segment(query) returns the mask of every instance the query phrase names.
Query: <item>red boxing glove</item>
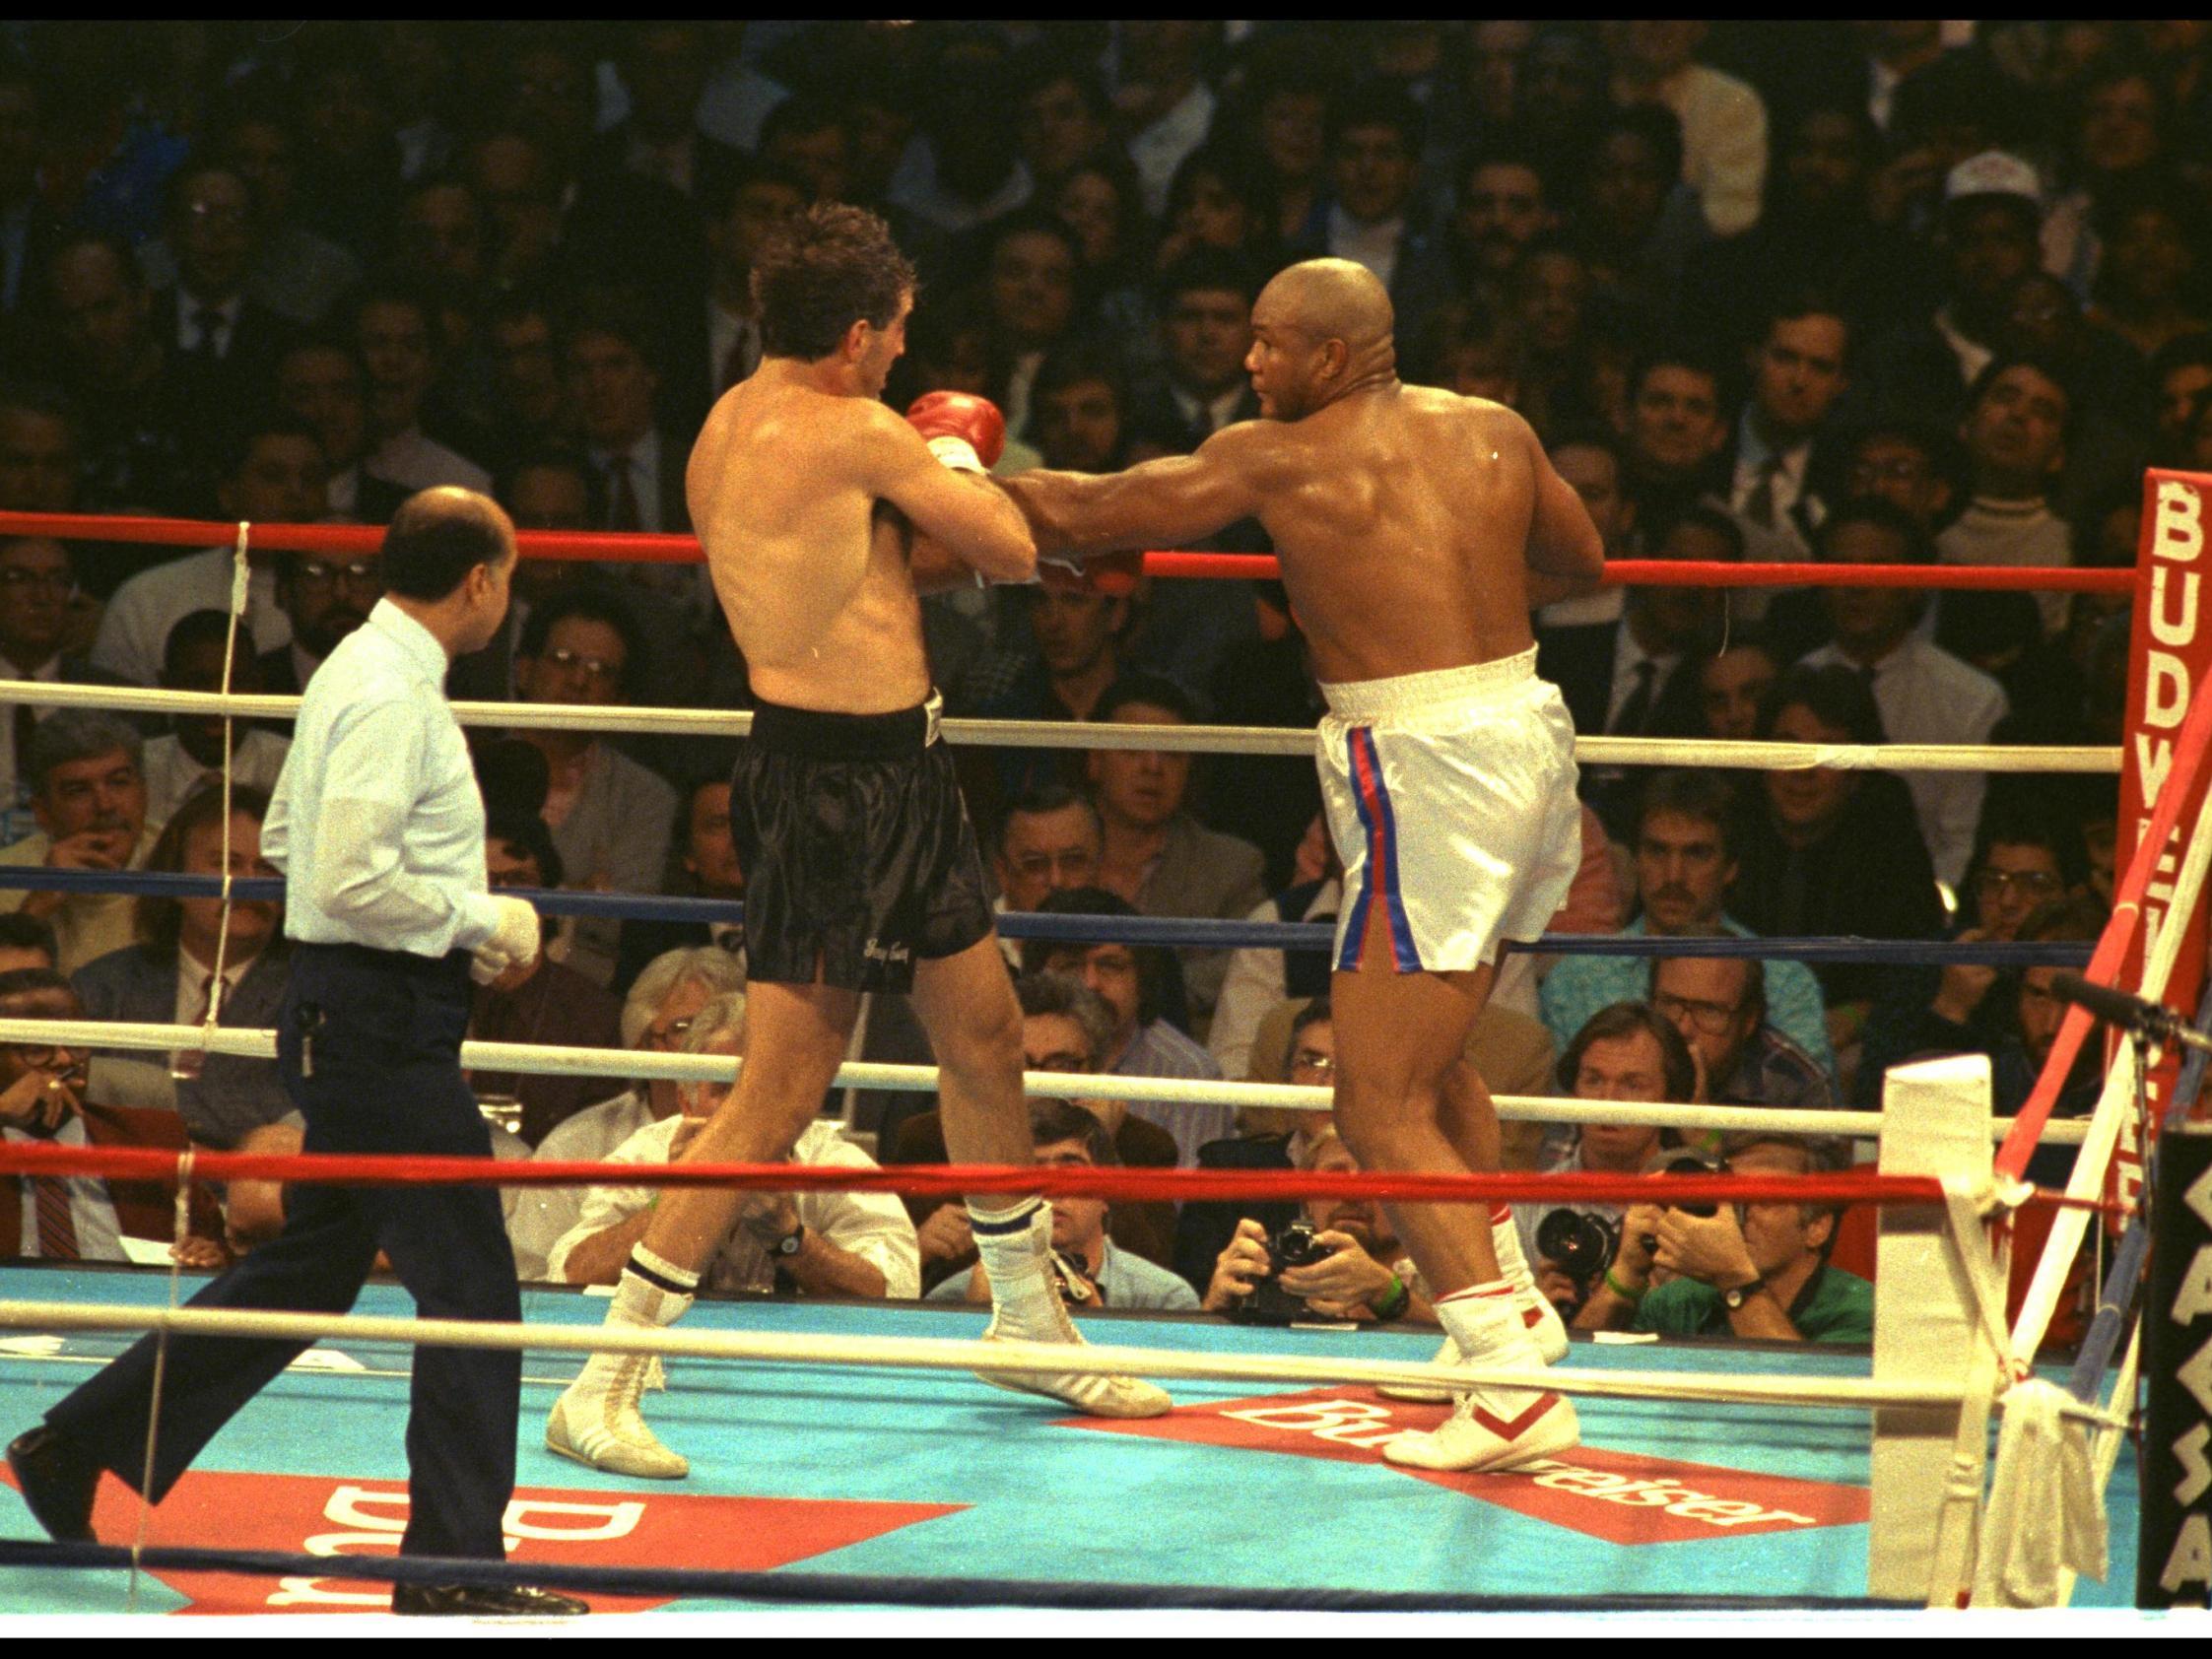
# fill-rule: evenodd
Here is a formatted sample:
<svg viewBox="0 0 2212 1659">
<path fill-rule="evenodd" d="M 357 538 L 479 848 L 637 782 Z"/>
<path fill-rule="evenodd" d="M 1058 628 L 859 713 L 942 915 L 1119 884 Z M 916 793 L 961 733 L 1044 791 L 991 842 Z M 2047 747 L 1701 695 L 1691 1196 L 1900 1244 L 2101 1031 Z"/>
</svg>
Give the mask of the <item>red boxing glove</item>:
<svg viewBox="0 0 2212 1659">
<path fill-rule="evenodd" d="M 1001 457 L 1007 433 L 1003 414 L 987 398 L 948 389 L 925 393 L 910 405 L 905 417 L 943 462 L 956 470 L 986 471 Z"/>
</svg>

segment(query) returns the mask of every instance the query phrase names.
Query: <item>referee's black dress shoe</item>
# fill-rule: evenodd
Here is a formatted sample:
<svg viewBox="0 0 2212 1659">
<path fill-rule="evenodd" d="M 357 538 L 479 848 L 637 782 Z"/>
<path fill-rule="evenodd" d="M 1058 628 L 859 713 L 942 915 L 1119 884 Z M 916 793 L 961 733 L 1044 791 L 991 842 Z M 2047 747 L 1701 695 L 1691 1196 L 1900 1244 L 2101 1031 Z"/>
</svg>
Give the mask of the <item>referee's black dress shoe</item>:
<svg viewBox="0 0 2212 1659">
<path fill-rule="evenodd" d="M 33 1516 L 53 1540 L 60 1543 L 97 1543 L 90 1517 L 102 1467 L 82 1455 L 51 1427 L 41 1424 L 14 1439 L 5 1454 L 22 1495 Z"/>
<path fill-rule="evenodd" d="M 430 1616 L 536 1618 L 562 1618 L 585 1615 L 589 1610 L 584 1600 L 533 1587 L 426 1586 L 401 1584 L 393 1586 L 392 1611 L 396 1615 Z"/>
</svg>

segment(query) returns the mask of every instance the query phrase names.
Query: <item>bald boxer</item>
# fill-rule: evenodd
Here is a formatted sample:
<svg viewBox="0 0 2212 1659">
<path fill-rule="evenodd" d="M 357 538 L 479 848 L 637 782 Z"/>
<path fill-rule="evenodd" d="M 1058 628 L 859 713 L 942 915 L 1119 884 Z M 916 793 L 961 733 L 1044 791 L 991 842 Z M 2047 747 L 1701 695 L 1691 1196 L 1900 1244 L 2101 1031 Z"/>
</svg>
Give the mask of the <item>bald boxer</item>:
<svg viewBox="0 0 2212 1659">
<path fill-rule="evenodd" d="M 1263 419 L 1222 429 L 1189 457 L 1164 458 L 1109 477 L 1033 471 L 1006 482 L 1046 558 L 1188 544 L 1250 515 L 1271 535 L 1330 710 L 1320 729 L 1318 758 L 1332 834 L 1346 871 L 1331 997 L 1336 1016 L 1335 1120 L 1368 1170 L 1450 1172 L 1498 1168 L 1498 1124 L 1486 1088 L 1461 1058 L 1470 1027 L 1492 989 L 1502 940 L 1534 940 L 1566 896 L 1579 853 L 1572 724 L 1556 689 L 1534 677 L 1529 607 L 1593 589 L 1604 568 L 1600 538 L 1575 491 L 1556 475 L 1528 425 L 1504 406 L 1398 381 L 1391 306 L 1383 287 L 1361 265 L 1330 258 L 1294 265 L 1270 282 L 1254 306 L 1248 367 Z M 1566 1351 L 1554 1314 L 1534 1309 L 1525 1265 L 1477 1211 L 1410 1204 L 1390 1209 L 1460 1357 L 1469 1364 L 1530 1371 L 1529 1387 L 1472 1387 L 1438 1433 L 1401 1435 L 1384 1448 L 1391 1462 L 1456 1470 L 1510 1468 L 1575 1443 L 1573 1406 L 1540 1384 L 1546 1354 Z"/>
<path fill-rule="evenodd" d="M 749 1029 L 738 1086 L 690 1145 L 686 1161 L 780 1162 L 817 1112 L 847 1051 L 863 993 L 909 992 L 938 1061 L 943 1130 L 957 1162 L 1029 1165 L 1035 1160 L 1022 1086 L 1021 1015 L 996 938 L 977 847 L 938 727 L 916 594 L 923 585 L 1033 578 L 1036 548 L 1021 515 L 983 473 L 1004 442 L 1003 418 L 981 398 L 925 397 L 904 421 L 878 402 L 913 306 L 914 274 L 878 217 L 832 203 L 812 208 L 757 259 L 753 276 L 764 345 L 762 367 L 717 402 L 692 454 L 687 481 L 692 513 L 756 699 L 753 733 L 732 778 L 731 830 L 746 881 Z M 741 1191 L 678 1187 L 663 1192 L 618 1285 L 609 1324 L 659 1326 L 678 1318 L 747 1199 Z M 1037 1199 L 971 1199 L 971 1222 L 994 1302 L 987 1339 L 1079 1343 L 1049 1272 L 1050 1208 Z M 654 1437 L 637 1410 L 647 1360 L 597 1354 L 552 1409 L 546 1442 L 554 1452 L 621 1474 L 679 1479 L 689 1466 Z M 1172 1402 L 1153 1385 L 1119 1377 L 1039 1376 L 1008 1383 L 1108 1418 L 1159 1416 Z M 807 1247 L 802 1228 L 777 1245 L 793 1255 Z"/>
</svg>

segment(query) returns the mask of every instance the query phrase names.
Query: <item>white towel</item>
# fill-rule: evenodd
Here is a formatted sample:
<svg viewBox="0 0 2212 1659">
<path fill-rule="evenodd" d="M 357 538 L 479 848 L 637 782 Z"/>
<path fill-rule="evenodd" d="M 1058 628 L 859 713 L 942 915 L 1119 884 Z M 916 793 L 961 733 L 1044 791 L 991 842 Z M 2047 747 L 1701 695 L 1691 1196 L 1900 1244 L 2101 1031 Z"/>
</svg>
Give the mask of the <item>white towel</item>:
<svg viewBox="0 0 2212 1659">
<path fill-rule="evenodd" d="M 2102 1581 L 2108 1569 L 2107 1519 L 2093 1467 L 2087 1422 L 2060 1410 L 2071 1398 L 2050 1382 L 2028 1379 L 2006 1392 L 1993 1481 L 1981 1530 L 1973 1605 L 1978 1607 L 2049 1607 L 2057 1604 L 2061 1568 Z"/>
</svg>

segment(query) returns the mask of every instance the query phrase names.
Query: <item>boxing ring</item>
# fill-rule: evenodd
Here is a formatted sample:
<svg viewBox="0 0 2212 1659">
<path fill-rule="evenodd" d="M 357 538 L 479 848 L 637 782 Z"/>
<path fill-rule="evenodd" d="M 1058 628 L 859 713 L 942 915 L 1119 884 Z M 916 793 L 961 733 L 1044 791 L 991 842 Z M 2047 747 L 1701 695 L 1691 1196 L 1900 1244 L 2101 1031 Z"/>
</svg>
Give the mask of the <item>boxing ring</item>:
<svg viewBox="0 0 2212 1659">
<path fill-rule="evenodd" d="M 1445 1413 L 1376 1395 L 1377 1381 L 1438 1380 L 1431 1330 L 1265 1328 L 1135 1314 L 1086 1315 L 1095 1362 L 1167 1379 L 1177 1411 L 1155 1422 L 1101 1424 L 986 1386 L 971 1370 L 1070 1369 L 1067 1352 L 977 1345 L 979 1310 L 765 1299 L 703 1301 L 678 1329 L 610 1339 L 589 1294 L 525 1287 L 523 1326 L 428 1329 L 394 1286 L 372 1284 L 354 1316 L 283 1327 L 323 1341 L 228 1427 L 162 1509 L 103 1484 L 94 1547 L 47 1545 L 12 1493 L 0 1492 L 0 1611 L 352 1612 L 381 1606 L 394 1577 L 571 1587 L 605 1611 L 870 1606 L 1454 1610 L 2015 1605 L 2023 1551 L 2001 1526 L 2025 1480 L 2091 1481 L 2111 1525 L 2064 1544 L 2053 1603 L 2132 1605 L 2136 1352 L 2123 1245 L 2089 1342 L 2071 1368 L 2033 1361 L 2088 1229 L 2137 1208 L 2107 1170 L 2143 1155 L 2132 1048 L 2120 1047 L 2093 1118 L 2051 1123 L 2049 1110 L 2090 1027 L 2077 1009 L 2020 1117 L 1990 1120 L 1986 1072 L 1942 1061 L 1893 1070 L 1882 1113 L 1803 1113 L 1502 1097 L 1504 1116 L 1881 1137 L 1881 1170 L 1829 1177 L 1678 1177 L 1680 1197 L 1791 1197 L 1882 1206 L 1874 1352 L 1801 1345 L 1580 1340 L 1546 1381 L 1576 1398 L 1584 1444 L 1528 1472 L 1426 1475 L 1383 1464 L 1374 1447 Z M 395 1560 L 406 1504 L 401 1443 L 410 1345 L 429 1340 L 525 1347 L 524 1433 L 507 1566 Z M 623 1182 L 1074 1192 L 1125 1197 L 1624 1198 L 1630 1182 L 1590 1176 L 1430 1177 L 1189 1170 L 878 1171 L 623 1166 Z M 0 1427 L 14 1433 L 140 1330 L 290 1317 L 179 1310 L 197 1278 L 46 1265 L 0 1269 Z M 2198 913 L 2211 845 L 2203 806 L 2212 698 L 2183 698 L 2090 975 L 2159 995 L 2192 993 L 2181 926 L 2144 926 Z M 669 1382 L 647 1411 L 696 1471 L 680 1489 L 582 1471 L 536 1446 L 530 1421 L 591 1347 L 661 1354 Z M 1583 763 L 2116 772 L 2119 751 L 1809 746 L 1582 738 Z M 1614 580 L 2120 589 L 2132 572 L 1617 564 Z M 2080 964 L 2081 947 L 1549 937 L 1540 950 Z M 235 547 L 241 615 L 246 553 L 367 549 L 375 530 L 0 515 L 0 532 Z M 1308 755 L 1306 731 L 946 721 L 951 742 Z M 597 1166 L 193 1155 L 185 1178 L 565 1180 Z M 1010 915 L 1007 936 L 1298 949 L 1327 944 L 1326 926 Z M 274 1033 L 216 1027 L 0 1021 L 0 1040 L 270 1055 Z M 464 724 L 730 736 L 747 717 L 712 711 L 458 703 Z M 472 1043 L 465 1066 L 629 1078 L 730 1076 L 727 1059 Z M 1031 1074 L 1030 1093 L 1326 1108 L 1322 1090 Z M 298 699 L 0 683 L 0 695 L 41 704 L 281 717 Z M 27 870 L 0 879 L 55 889 L 259 897 L 280 885 L 219 878 Z M 6 1147 L 0 1172 L 180 1172 L 168 1153 Z M 721 919 L 740 912 L 715 901 L 567 893 L 537 896 L 546 913 Z M 697 559 L 687 537 L 524 536 L 527 557 Z M 2014 1309 L 2004 1295 L 2013 1218 L 2044 1210 L 2051 1235 Z M 2083 1145 L 2067 1195 L 2036 1194 L 2020 1178 L 2037 1145 Z M 1148 555 L 1153 574 L 1266 575 L 1273 562 L 1219 555 Z M 932 1068 L 852 1065 L 840 1086 L 927 1091 Z M 1997 1422 L 2034 1416 L 2059 1436 L 2044 1448 L 1992 1442 Z M 2160 1106 L 2186 1112 L 2198 1078 L 2169 1079 Z"/>
</svg>

